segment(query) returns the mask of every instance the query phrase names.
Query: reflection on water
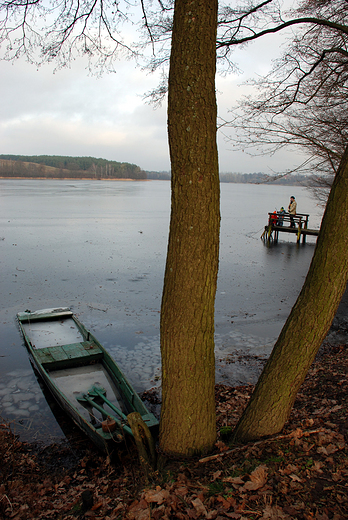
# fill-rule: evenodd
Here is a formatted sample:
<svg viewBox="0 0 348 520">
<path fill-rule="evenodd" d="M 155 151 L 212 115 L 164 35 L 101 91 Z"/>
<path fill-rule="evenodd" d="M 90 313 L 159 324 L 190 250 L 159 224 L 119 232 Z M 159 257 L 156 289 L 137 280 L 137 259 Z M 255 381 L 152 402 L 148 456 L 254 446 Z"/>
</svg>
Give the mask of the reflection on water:
<svg viewBox="0 0 348 520">
<path fill-rule="evenodd" d="M 59 431 L 34 375 L 15 318 L 17 312 L 55 307 L 70 307 L 112 355 L 138 392 L 157 384 L 160 374 L 159 315 L 168 233 L 170 205 L 170 183 L 163 181 L 142 182 L 0 180 L 0 257 L 2 274 L 0 284 L 3 305 L 0 311 L 1 342 L 0 347 L 0 414 L 6 418 L 45 424 L 53 421 Z M 310 214 L 310 227 L 319 228 L 321 213 L 305 189 L 279 186 L 221 184 L 221 238 L 220 265 L 216 303 L 216 380 L 236 384 L 256 381 L 260 367 L 252 361 L 257 356 L 263 359 L 267 357 L 304 281 L 314 251 L 315 237 L 308 237 L 306 244 L 296 244 L 296 236 L 284 235 L 278 243 L 267 248 L 260 239 L 269 212 L 287 204 L 290 195 L 295 194 L 299 211 Z M 241 352 L 249 354 L 248 365 L 240 356 Z"/>
</svg>

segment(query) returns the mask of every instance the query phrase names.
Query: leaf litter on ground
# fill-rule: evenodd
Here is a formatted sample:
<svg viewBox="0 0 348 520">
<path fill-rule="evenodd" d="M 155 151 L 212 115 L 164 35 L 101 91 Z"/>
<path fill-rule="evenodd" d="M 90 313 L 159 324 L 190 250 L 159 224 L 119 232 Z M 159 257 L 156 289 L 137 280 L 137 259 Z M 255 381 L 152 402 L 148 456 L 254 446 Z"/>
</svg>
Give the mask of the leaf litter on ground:
<svg viewBox="0 0 348 520">
<path fill-rule="evenodd" d="M 290 417 L 282 431 L 277 435 L 244 445 L 229 445 L 228 433 L 236 424 L 253 390 L 251 385 L 232 387 L 220 384 L 216 386 L 216 401 L 218 438 L 213 452 L 206 457 L 187 459 L 164 458 L 160 454 L 161 468 L 145 479 L 134 446 L 126 445 L 112 458 L 101 454 L 86 440 L 72 441 L 44 448 L 21 441 L 13 432 L 13 425 L 4 423 L 0 427 L 0 518 L 16 520 L 28 519 L 47 520 L 84 519 L 107 520 L 127 519 L 132 520 L 210 519 L 263 520 L 346 520 L 348 516 L 347 412 L 348 388 L 348 345 L 333 346 L 327 345 L 322 347 L 299 392 Z M 159 396 L 153 396 L 155 403 Z"/>
</svg>

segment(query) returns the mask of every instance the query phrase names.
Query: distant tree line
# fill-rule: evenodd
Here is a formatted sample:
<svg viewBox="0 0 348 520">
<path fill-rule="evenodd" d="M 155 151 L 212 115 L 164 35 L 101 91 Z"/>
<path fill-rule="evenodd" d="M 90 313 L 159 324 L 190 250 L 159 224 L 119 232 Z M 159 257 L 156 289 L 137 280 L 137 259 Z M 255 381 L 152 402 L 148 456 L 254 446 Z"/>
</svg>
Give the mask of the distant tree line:
<svg viewBox="0 0 348 520">
<path fill-rule="evenodd" d="M 262 184 L 268 183 L 268 184 L 291 185 L 309 186 L 310 177 L 305 175 L 301 175 L 293 174 L 275 176 L 273 175 L 268 175 L 260 172 L 258 173 L 250 173 L 246 174 L 240 173 L 220 173 L 220 182 L 229 183 L 239 183 Z"/>
<path fill-rule="evenodd" d="M 298 175 L 293 174 L 277 176 L 271 176 L 260 172 L 258 173 L 250 173 L 246 174 L 240 173 L 220 173 L 220 182 L 227 183 L 243 183 L 258 184 L 264 183 L 286 185 L 294 185 L 309 186 L 310 176 Z M 158 172 L 154 171 L 146 171 L 147 178 L 154 180 L 170 180 L 171 176 L 170 172 L 166 171 L 162 171 Z"/>
<path fill-rule="evenodd" d="M 109 179 L 146 179 L 146 173 L 138 165 L 123 162 L 109 161 L 105 159 L 89 157 L 49 156 L 36 156 L 4 155 L 0 155 L 0 177 L 55 178 L 74 178 Z"/>
<path fill-rule="evenodd" d="M 58 156 L 33 156 L 7 155 L 1 154 L 0 159 L 0 177 L 52 178 L 79 178 L 102 179 L 135 179 L 170 180 L 172 174 L 168 171 L 144 171 L 138 166 L 130 163 L 111 161 L 102 158 Z M 263 183 L 287 185 L 296 185 L 309 186 L 310 176 L 292 174 L 277 176 L 267 175 L 261 172 L 255 173 L 220 173 L 220 182 L 227 183 L 240 183 L 259 184 Z"/>
<path fill-rule="evenodd" d="M 168 171 L 146 171 L 147 178 L 153 180 L 170 180 L 171 178 L 171 173 Z"/>
</svg>

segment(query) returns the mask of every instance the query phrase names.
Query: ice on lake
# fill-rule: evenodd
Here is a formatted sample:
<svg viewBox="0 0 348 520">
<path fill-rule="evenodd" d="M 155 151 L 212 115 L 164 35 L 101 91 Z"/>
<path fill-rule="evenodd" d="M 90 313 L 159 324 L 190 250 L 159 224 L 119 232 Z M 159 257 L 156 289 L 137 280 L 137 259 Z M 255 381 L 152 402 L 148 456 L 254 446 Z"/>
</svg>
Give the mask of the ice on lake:
<svg viewBox="0 0 348 520">
<path fill-rule="evenodd" d="M 56 424 L 28 360 L 28 353 L 15 321 L 18 312 L 56 307 L 69 307 L 110 353 L 139 393 L 160 383 L 160 310 L 170 217 L 170 182 L 130 182 L 0 179 L 0 205 L 2 274 L 0 284 L 3 305 L 0 311 L 1 355 L 0 403 L 1 413 L 6 418 L 24 420 L 23 413 L 29 413 L 28 421 L 36 421 L 36 431 L 42 431 L 44 422 L 53 430 Z M 221 245 L 215 318 L 216 364 L 216 381 L 234 385 L 255 381 L 260 370 L 254 358 L 266 359 L 299 293 L 314 251 L 315 240 L 311 236 L 305 245 L 296 245 L 296 237 L 286 236 L 275 246 L 268 247 L 260 239 L 269 212 L 286 205 L 290 195 L 295 194 L 299 211 L 310 214 L 310 227 L 319 227 L 321 217 L 319 209 L 305 188 L 282 186 L 221 184 Z M 72 343 L 79 341 L 69 330 L 40 333 L 34 344 Z M 242 359 L 241 352 L 249 356 L 246 364 Z"/>
</svg>

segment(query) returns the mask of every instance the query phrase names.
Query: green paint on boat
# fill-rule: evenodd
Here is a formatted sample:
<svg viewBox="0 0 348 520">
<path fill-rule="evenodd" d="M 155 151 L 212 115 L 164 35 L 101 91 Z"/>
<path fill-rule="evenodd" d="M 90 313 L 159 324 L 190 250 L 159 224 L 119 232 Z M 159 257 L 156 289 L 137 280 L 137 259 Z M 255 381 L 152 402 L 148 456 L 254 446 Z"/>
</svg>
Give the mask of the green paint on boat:
<svg viewBox="0 0 348 520">
<path fill-rule="evenodd" d="M 110 453 L 126 435 L 133 435 L 127 420 L 127 415 L 137 411 L 151 431 L 156 431 L 158 427 L 158 420 L 146 407 L 114 360 L 93 335 L 68 308 L 58 308 L 56 309 L 46 309 L 34 312 L 26 311 L 17 314 L 19 325 L 32 362 L 52 394 L 62 408 L 101 450 Z M 102 424 L 109 417 L 117 423 L 114 432 L 103 431 Z"/>
</svg>

